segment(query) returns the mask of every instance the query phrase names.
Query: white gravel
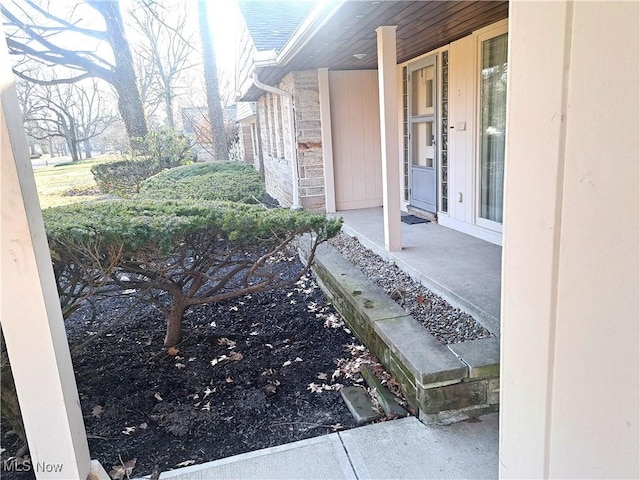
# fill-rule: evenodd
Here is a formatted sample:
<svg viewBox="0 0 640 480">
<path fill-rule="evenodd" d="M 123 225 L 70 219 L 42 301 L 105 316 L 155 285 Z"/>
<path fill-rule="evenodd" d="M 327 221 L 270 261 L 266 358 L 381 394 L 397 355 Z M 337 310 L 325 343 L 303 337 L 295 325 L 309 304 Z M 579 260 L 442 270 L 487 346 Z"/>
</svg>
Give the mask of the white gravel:
<svg viewBox="0 0 640 480">
<path fill-rule="evenodd" d="M 343 256 L 356 266 L 371 280 L 377 285 L 385 290 L 389 295 L 444 345 L 463 342 L 467 340 L 490 337 L 490 333 L 471 316 L 454 307 L 422 285 L 413 280 L 396 265 L 386 261 L 361 245 L 358 240 L 341 232 L 329 242 L 341 252 Z"/>
</svg>

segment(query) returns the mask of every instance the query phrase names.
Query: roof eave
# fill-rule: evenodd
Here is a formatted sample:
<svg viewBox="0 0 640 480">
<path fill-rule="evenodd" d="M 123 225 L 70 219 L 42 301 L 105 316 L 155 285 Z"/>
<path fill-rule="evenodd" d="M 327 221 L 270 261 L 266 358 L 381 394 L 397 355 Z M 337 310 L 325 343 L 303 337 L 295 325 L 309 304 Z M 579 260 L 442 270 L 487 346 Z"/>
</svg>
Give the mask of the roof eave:
<svg viewBox="0 0 640 480">
<path fill-rule="evenodd" d="M 302 48 L 321 30 L 340 9 L 347 0 L 329 0 L 318 4 L 310 11 L 293 33 L 287 42 L 279 52 L 276 58 L 276 64 L 279 66 L 284 66 L 299 53 Z"/>
</svg>

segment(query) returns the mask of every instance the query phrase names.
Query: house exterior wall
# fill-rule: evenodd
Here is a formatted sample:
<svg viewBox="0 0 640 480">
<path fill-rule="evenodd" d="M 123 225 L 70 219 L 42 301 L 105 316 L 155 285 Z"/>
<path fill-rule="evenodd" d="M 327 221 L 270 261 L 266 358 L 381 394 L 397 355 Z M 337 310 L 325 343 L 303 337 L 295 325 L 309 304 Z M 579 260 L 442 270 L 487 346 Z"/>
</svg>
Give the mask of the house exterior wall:
<svg viewBox="0 0 640 480">
<path fill-rule="evenodd" d="M 277 87 L 293 95 L 295 109 L 295 146 L 291 141 L 291 127 L 287 110 L 291 107 L 289 98 L 269 93 L 262 96 L 258 101 L 257 111 L 259 118 L 266 189 L 268 194 L 277 199 L 282 206 L 293 206 L 293 173 L 292 160 L 295 152 L 297 158 L 300 204 L 304 209 L 320 212 L 325 212 L 325 198 L 323 157 L 317 70 L 290 72 Z"/>
<path fill-rule="evenodd" d="M 292 167 L 290 158 L 278 157 L 275 141 L 275 129 L 282 128 L 280 124 L 276 123 L 277 117 L 274 116 L 273 99 L 274 94 L 268 93 L 259 98 L 257 105 L 257 115 L 259 116 L 260 134 L 263 166 L 264 170 L 265 186 L 267 193 L 279 201 L 282 206 L 291 206 L 293 202 Z"/>
<path fill-rule="evenodd" d="M 254 160 L 255 160 L 253 139 L 252 138 L 252 126 L 255 126 L 255 122 L 250 123 L 241 123 L 239 126 L 239 155 L 241 160 L 245 163 L 250 164 L 255 166 Z"/>
<path fill-rule="evenodd" d="M 236 77 L 241 82 L 237 87 L 239 91 L 244 92 L 248 90 L 252 82 L 253 60 L 257 52 L 257 50 L 251 37 L 245 21 L 242 15 L 238 12 L 237 18 L 238 44 L 238 55 L 236 59 Z"/>
<path fill-rule="evenodd" d="M 335 197 L 336 210 L 344 210 L 382 206 L 382 168 L 380 134 L 380 115 L 378 95 L 378 76 L 376 70 L 359 70 L 355 71 L 329 71 L 330 118 L 333 149 Z"/>
<path fill-rule="evenodd" d="M 638 478 L 640 474 L 639 408 L 640 400 L 640 278 L 639 134 L 640 10 L 638 2 L 562 2 L 512 2 L 510 6 L 509 82 L 505 224 L 503 266 L 500 450 L 500 473 L 503 478 Z"/>
<path fill-rule="evenodd" d="M 284 88 L 293 88 L 295 111 L 296 132 L 298 159 L 298 168 L 300 180 L 300 202 L 305 209 L 321 212 L 325 212 L 325 198 L 323 158 L 319 97 L 318 84 L 318 70 L 294 71 L 291 76 L 291 83 Z"/>
</svg>

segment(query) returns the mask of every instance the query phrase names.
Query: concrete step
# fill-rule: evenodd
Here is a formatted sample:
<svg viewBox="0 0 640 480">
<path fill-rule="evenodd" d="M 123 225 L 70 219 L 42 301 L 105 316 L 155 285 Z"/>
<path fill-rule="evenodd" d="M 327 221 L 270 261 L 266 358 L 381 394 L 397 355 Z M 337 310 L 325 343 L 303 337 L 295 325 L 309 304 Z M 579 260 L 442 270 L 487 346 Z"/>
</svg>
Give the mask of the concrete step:
<svg viewBox="0 0 640 480">
<path fill-rule="evenodd" d="M 361 373 L 370 388 L 374 389 L 377 400 L 383 409 L 386 415 L 391 415 L 403 417 L 409 414 L 403 406 L 396 402 L 395 397 L 381 382 L 368 365 L 362 365 L 361 369 Z"/>
<path fill-rule="evenodd" d="M 374 409 L 374 405 L 371 399 L 365 389 L 361 387 L 346 387 L 341 389 L 340 393 L 349 410 L 359 426 L 369 423 L 380 418 L 380 414 Z"/>
</svg>

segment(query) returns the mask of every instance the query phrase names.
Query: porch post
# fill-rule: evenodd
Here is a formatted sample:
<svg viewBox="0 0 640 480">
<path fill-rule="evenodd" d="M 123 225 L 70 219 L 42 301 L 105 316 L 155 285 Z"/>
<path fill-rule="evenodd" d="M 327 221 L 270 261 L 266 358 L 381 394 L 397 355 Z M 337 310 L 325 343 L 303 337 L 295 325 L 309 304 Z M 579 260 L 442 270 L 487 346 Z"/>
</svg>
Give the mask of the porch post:
<svg viewBox="0 0 640 480">
<path fill-rule="evenodd" d="M 2 257 L 0 274 L 1 296 L 0 321 L 9 356 L 30 450 L 31 466 L 39 479 L 86 479 L 92 469 L 81 409 L 48 247 L 25 135 L 12 76 L 6 44 L 3 39 L 0 44 L 0 152 L 2 160 L 0 170 L 1 232 L 0 249 Z"/>
<path fill-rule="evenodd" d="M 396 26 L 381 26 L 376 29 L 377 35 L 377 42 L 380 118 L 383 194 L 383 207 L 385 247 L 388 251 L 400 251 L 402 247 L 400 212 L 400 166 L 398 128 L 398 109 L 396 41 Z"/>
<path fill-rule="evenodd" d="M 324 173 L 325 205 L 327 213 L 336 213 L 335 189 L 334 168 L 330 104 L 329 77 L 328 68 L 318 68 L 318 83 L 320 110 Z"/>
</svg>

